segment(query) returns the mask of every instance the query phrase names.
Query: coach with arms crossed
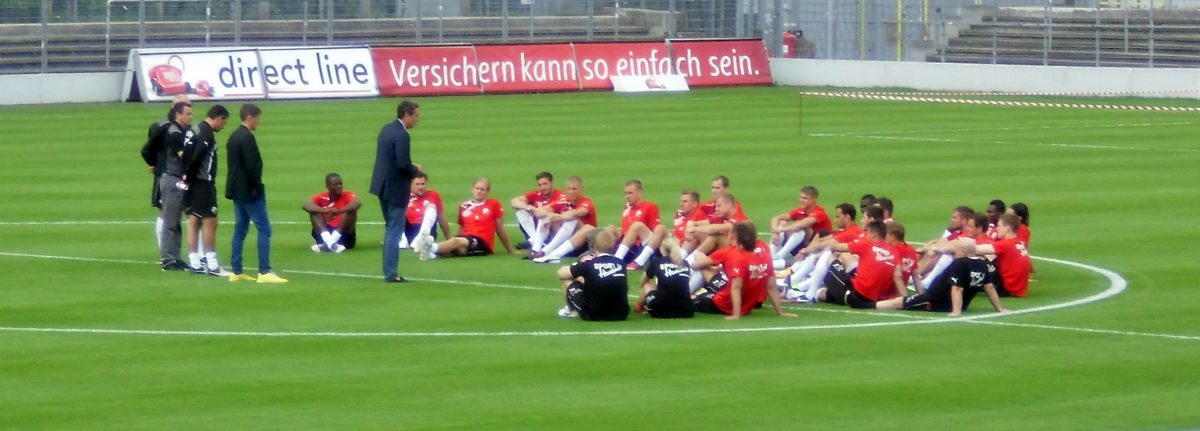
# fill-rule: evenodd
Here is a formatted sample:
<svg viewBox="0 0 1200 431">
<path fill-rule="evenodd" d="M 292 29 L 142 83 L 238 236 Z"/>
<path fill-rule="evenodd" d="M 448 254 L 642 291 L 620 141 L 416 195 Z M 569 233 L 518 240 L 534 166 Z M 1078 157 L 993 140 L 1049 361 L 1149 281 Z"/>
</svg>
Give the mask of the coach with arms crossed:
<svg viewBox="0 0 1200 431">
<path fill-rule="evenodd" d="M 382 128 L 377 139 L 377 150 L 370 190 L 372 194 L 378 196 L 386 227 L 383 248 L 383 274 L 386 282 L 405 282 L 408 281 L 398 274 L 399 242 L 404 232 L 412 178 L 424 169 L 418 164 L 413 164 L 410 155 L 410 137 L 408 130 L 416 126 L 420 118 L 419 107 L 416 103 L 406 100 L 400 103 L 397 108 L 397 120 L 389 123 Z"/>
</svg>

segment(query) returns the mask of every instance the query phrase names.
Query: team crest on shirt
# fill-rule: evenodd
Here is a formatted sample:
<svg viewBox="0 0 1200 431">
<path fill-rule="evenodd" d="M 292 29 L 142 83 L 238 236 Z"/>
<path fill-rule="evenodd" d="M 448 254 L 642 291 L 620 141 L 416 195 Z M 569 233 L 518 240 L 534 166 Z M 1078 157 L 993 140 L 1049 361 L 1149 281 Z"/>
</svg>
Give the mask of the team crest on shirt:
<svg viewBox="0 0 1200 431">
<path fill-rule="evenodd" d="M 892 252 L 886 248 L 877 246 L 873 246 L 872 249 L 875 255 L 876 262 L 887 263 L 894 265 Z"/>
</svg>

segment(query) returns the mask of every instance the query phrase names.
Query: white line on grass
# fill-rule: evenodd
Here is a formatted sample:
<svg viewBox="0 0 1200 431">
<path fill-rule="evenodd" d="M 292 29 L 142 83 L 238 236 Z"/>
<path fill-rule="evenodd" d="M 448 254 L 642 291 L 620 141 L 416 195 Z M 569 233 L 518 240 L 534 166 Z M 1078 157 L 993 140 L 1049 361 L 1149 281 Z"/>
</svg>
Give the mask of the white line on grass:
<svg viewBox="0 0 1200 431">
<path fill-rule="evenodd" d="M 1003 314 L 982 314 L 958 318 L 932 317 L 911 313 L 887 313 L 853 310 L 840 310 L 806 307 L 788 307 L 797 310 L 857 314 L 906 319 L 902 321 L 823 325 L 757 327 L 753 328 L 702 328 L 663 330 L 573 331 L 540 331 L 394 332 L 300 332 L 232 331 L 150 330 L 134 329 L 7 327 L 0 327 L 2 332 L 115 334 L 174 336 L 282 337 L 501 337 L 524 336 L 534 337 L 592 335 L 649 335 L 766 332 L 881 327 L 920 324 L 965 322 L 984 324 L 1105 334 L 1141 336 L 1186 340 L 1200 340 L 1198 336 L 1136 332 L 1008 322 L 996 322 L 984 319 L 1053 310 L 1095 302 L 1117 295 L 1127 288 L 1127 281 L 1113 271 L 1081 263 L 1051 258 L 1034 257 L 1034 259 L 1071 266 L 1100 274 L 1110 281 L 1110 285 L 1106 290 L 1087 297 L 1065 302 L 1018 310 Z M 134 264 L 150 264 L 154 262 L 5 252 L 0 252 L 0 256 L 76 261 Z M 527 290 L 554 291 L 559 289 L 469 281 L 413 278 L 414 280 L 440 283 Z M 305 274 L 323 276 L 376 279 L 376 275 L 294 270 L 282 270 L 288 273 Z"/>
<path fill-rule="evenodd" d="M 953 143 L 963 143 L 1009 145 L 1026 145 L 1063 148 L 1096 149 L 1153 152 L 1194 153 L 1200 153 L 1199 149 L 1159 148 L 1127 147 L 1120 146 L 1085 144 L 1059 144 L 986 140 L 943 138 L 906 137 L 901 136 L 854 134 L 820 133 L 812 133 L 807 136 L 822 137 L 841 137 L 884 140 Z"/>
<path fill-rule="evenodd" d="M 851 137 L 861 135 L 889 135 L 918 133 L 983 132 L 1041 130 L 1082 129 L 1109 128 L 1146 127 L 1155 127 L 1185 125 L 1192 125 L 1194 122 L 1165 122 L 1163 123 L 1125 123 L 1093 125 L 1089 124 L 1079 124 L 1052 126 L 997 127 L 993 128 L 961 128 L 939 129 L 919 129 L 863 132 L 844 132 L 821 134 L 827 136 L 844 136 Z"/>
</svg>

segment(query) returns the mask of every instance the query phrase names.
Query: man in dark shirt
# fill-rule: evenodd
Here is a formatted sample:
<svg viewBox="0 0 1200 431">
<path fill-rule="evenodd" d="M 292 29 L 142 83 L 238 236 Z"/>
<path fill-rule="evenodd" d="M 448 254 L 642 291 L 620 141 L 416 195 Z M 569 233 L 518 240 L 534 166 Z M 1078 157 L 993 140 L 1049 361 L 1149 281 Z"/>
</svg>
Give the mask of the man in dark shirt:
<svg viewBox="0 0 1200 431">
<path fill-rule="evenodd" d="M 288 281 L 271 272 L 270 259 L 270 243 L 272 230 L 268 216 L 265 195 L 265 189 L 262 179 L 263 163 L 253 132 L 259 124 L 262 110 L 254 104 L 244 104 L 240 111 L 241 126 L 232 133 L 227 144 L 227 181 L 225 197 L 234 201 L 235 221 L 231 254 L 231 267 L 233 274 L 229 277 L 230 281 L 248 281 L 256 279 L 243 273 L 242 256 L 244 241 L 248 233 L 249 223 L 253 221 L 258 232 L 257 247 L 259 272 L 257 283 L 283 283 Z"/>
<path fill-rule="evenodd" d="M 562 267 L 558 272 L 559 277 L 564 283 L 564 294 L 567 305 L 558 311 L 560 317 L 578 317 L 584 320 L 595 321 L 612 321 L 625 320 L 629 314 L 627 274 L 624 261 L 606 252 L 615 246 L 615 237 L 612 233 L 602 231 L 597 234 L 593 242 L 592 254 L 583 257 L 574 264 Z"/>
<path fill-rule="evenodd" d="M 894 298 L 876 303 L 878 310 L 894 310 L 899 309 L 938 312 L 949 312 L 952 317 L 960 316 L 968 307 L 973 298 L 980 292 L 985 292 L 994 308 L 998 312 L 1008 312 L 1003 306 L 989 274 L 988 262 L 981 258 L 975 257 L 976 251 L 975 240 L 968 238 L 961 238 L 954 241 L 953 245 L 954 259 L 941 276 L 932 283 L 930 287 L 920 294 L 899 298 Z"/>
<path fill-rule="evenodd" d="M 180 222 L 186 185 L 184 181 L 185 171 L 182 157 L 185 148 L 194 134 L 190 128 L 192 117 L 191 103 L 179 102 L 173 105 L 172 110 L 174 117 L 168 125 L 163 141 L 164 151 L 160 162 L 162 167 L 158 184 L 162 205 L 164 233 L 160 246 L 160 262 L 164 271 L 185 269 L 189 266 L 180 260 L 180 251 L 181 231 Z"/>
<path fill-rule="evenodd" d="M 228 111 L 223 105 L 213 105 L 204 119 L 194 127 L 196 133 L 185 154 L 188 189 L 185 206 L 189 227 L 188 231 L 189 265 L 192 273 L 219 276 L 232 276 L 220 269 L 215 247 L 215 234 L 217 227 L 217 202 L 215 180 L 217 173 L 217 161 L 218 157 L 217 144 L 214 133 L 223 130 L 229 116 Z"/>
<path fill-rule="evenodd" d="M 378 197 L 385 224 L 385 231 L 382 258 L 382 270 L 385 282 L 407 282 L 405 278 L 398 273 L 399 251 L 399 242 L 404 233 L 412 180 L 415 175 L 423 171 L 421 165 L 411 162 L 411 138 L 408 131 L 417 125 L 420 119 L 419 105 L 405 99 L 397 107 L 396 119 L 383 126 L 377 138 L 377 148 L 370 188 L 370 192 Z"/>
<path fill-rule="evenodd" d="M 146 164 L 149 172 L 153 175 L 151 199 L 151 206 L 156 208 L 157 217 L 155 227 L 156 244 L 160 248 L 163 239 L 164 225 L 161 198 L 158 185 L 166 158 L 166 149 L 164 142 L 170 124 L 174 116 L 173 105 L 165 117 L 152 123 L 148 129 L 147 140 L 141 149 L 141 157 Z M 173 103 L 190 101 L 186 95 L 177 95 Z"/>
<path fill-rule="evenodd" d="M 692 318 L 696 308 L 691 298 L 689 285 L 690 268 L 683 261 L 682 251 L 677 238 L 671 237 L 663 240 L 659 248 L 660 256 L 656 254 L 648 261 L 642 280 L 642 293 L 635 305 L 635 310 L 646 313 L 655 318 Z"/>
</svg>

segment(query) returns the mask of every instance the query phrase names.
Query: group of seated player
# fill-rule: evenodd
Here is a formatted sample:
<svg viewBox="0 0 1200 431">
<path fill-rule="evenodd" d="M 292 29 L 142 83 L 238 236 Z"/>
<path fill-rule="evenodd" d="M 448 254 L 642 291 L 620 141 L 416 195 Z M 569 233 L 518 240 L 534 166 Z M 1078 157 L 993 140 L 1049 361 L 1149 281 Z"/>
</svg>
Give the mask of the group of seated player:
<svg viewBox="0 0 1200 431">
<path fill-rule="evenodd" d="M 525 258 L 537 263 L 556 263 L 567 257 L 580 257 L 579 261 L 559 270 L 567 303 L 559 315 L 598 320 L 624 319 L 629 312 L 627 272 L 644 269 L 640 294 L 632 309 L 656 317 L 691 317 L 695 311 L 724 314 L 736 319 L 771 300 L 778 314 L 786 316 L 779 302 L 813 303 L 825 302 L 858 308 L 924 310 L 961 314 L 978 293 L 985 292 L 996 311 L 1004 311 L 1001 296 L 1026 296 L 1030 270 L 1028 208 L 1020 203 L 1008 207 L 1001 201 L 990 202 L 987 213 L 976 213 L 966 205 L 954 209 L 946 233 L 917 249 L 906 242 L 904 226 L 892 219 L 892 200 L 865 195 L 857 208 L 847 202 L 835 206 L 833 219 L 818 202 L 819 191 L 810 185 L 801 189 L 798 207 L 770 219 L 770 242 L 759 240 L 756 226 L 747 219 L 740 203 L 729 192 L 729 178 L 719 175 L 712 180 L 711 199 L 703 203 L 695 190 L 682 190 L 671 230 L 661 222 L 658 206 L 644 199 L 643 183 L 633 178 L 624 184 L 625 205 L 619 225 L 598 226 L 594 202 L 584 196 L 582 179 L 569 177 L 565 191 L 556 190 L 550 172 L 536 174 L 537 188 L 510 201 L 522 233 L 528 238 Z M 410 247 L 424 260 L 453 256 L 491 255 L 498 237 L 508 253 L 516 253 L 503 225 L 504 209 L 499 201 L 489 197 L 491 182 L 485 178 L 474 180 L 471 198 L 458 207 L 458 235 L 451 236 L 439 194 L 428 188 L 428 178 L 423 174 L 414 179 L 402 247 Z M 314 251 L 340 251 L 354 246 L 354 211 L 360 206 L 353 193 L 342 191 L 340 178 L 333 174 L 326 180 L 329 191 L 304 204 L 313 222 Z M 439 226 L 445 240 L 436 240 Z"/>
</svg>

